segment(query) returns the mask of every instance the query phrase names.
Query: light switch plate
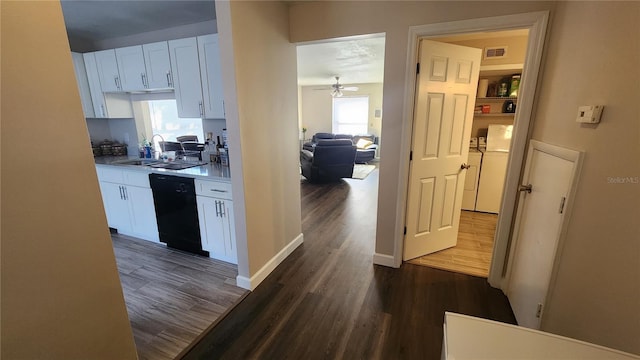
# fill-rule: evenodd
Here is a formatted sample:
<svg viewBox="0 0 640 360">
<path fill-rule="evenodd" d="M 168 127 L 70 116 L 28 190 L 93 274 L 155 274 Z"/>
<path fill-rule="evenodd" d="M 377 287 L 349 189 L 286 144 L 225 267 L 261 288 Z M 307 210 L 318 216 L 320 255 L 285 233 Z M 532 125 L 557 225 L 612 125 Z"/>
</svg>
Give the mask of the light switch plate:
<svg viewBox="0 0 640 360">
<path fill-rule="evenodd" d="M 602 105 L 587 105 L 585 106 L 579 106 L 578 113 L 576 120 L 579 123 L 585 123 L 594 124 L 599 123 L 601 118 L 603 107 Z"/>
</svg>

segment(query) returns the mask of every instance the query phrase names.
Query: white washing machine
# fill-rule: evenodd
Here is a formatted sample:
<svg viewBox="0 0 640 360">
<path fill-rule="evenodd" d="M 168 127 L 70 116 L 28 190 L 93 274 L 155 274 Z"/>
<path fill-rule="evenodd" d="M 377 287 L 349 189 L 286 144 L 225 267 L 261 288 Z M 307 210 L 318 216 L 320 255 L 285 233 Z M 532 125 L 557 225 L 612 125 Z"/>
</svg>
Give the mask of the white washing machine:
<svg viewBox="0 0 640 360">
<path fill-rule="evenodd" d="M 493 213 L 498 213 L 502 197 L 509 153 L 505 152 L 486 151 L 483 156 L 476 203 L 475 210 L 478 211 Z"/>
<path fill-rule="evenodd" d="M 512 130 L 513 126 L 499 125 L 489 125 L 486 143 L 486 150 L 483 155 L 476 201 L 475 210 L 485 212 L 498 213 L 500 207 L 506 174 Z"/>
</svg>

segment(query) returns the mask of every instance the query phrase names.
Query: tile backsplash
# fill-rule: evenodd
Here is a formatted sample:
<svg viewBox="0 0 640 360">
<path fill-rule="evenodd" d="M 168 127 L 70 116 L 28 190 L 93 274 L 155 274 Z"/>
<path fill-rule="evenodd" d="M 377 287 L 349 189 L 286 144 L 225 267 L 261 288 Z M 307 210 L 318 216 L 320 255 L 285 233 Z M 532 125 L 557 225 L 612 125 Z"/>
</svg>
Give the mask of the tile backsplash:
<svg viewBox="0 0 640 360">
<path fill-rule="evenodd" d="M 138 153 L 138 137 L 134 119 L 100 119 L 86 118 L 87 126 L 90 138 L 94 144 L 98 144 L 104 140 L 108 139 L 129 145 L 127 149 L 128 155 L 134 155 Z"/>
</svg>

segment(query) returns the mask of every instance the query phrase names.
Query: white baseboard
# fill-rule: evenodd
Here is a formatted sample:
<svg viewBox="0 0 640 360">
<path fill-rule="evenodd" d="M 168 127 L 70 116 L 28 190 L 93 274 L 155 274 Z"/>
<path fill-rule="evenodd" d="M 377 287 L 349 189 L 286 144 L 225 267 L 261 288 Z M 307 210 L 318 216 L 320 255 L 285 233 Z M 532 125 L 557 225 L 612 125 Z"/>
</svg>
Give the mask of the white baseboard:
<svg viewBox="0 0 640 360">
<path fill-rule="evenodd" d="M 384 254 L 374 253 L 373 258 L 373 263 L 378 265 L 390 267 L 397 268 L 400 266 L 396 265 L 395 260 L 393 256 Z"/>
<path fill-rule="evenodd" d="M 300 245 L 303 243 L 303 235 L 301 232 L 296 238 L 287 245 L 277 254 L 273 257 L 258 271 L 250 278 L 238 275 L 236 279 L 237 286 L 250 290 L 254 290 L 278 265 Z"/>
</svg>

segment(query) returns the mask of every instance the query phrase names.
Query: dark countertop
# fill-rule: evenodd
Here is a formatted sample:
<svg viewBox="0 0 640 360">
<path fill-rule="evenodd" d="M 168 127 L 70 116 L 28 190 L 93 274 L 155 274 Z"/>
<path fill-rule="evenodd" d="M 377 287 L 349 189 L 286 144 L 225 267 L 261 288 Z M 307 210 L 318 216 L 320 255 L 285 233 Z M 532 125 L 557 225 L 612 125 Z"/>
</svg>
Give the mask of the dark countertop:
<svg viewBox="0 0 640 360">
<path fill-rule="evenodd" d="M 118 161 L 139 159 L 137 157 L 129 156 L 102 156 L 94 158 L 96 166 L 115 166 L 130 170 L 137 170 L 152 173 L 158 173 L 170 175 L 189 177 L 204 180 L 213 180 L 229 182 L 231 181 L 230 167 L 226 166 L 222 166 L 219 164 L 210 164 L 202 165 L 180 170 L 173 170 L 157 168 L 153 168 L 148 166 L 119 164 Z"/>
</svg>

